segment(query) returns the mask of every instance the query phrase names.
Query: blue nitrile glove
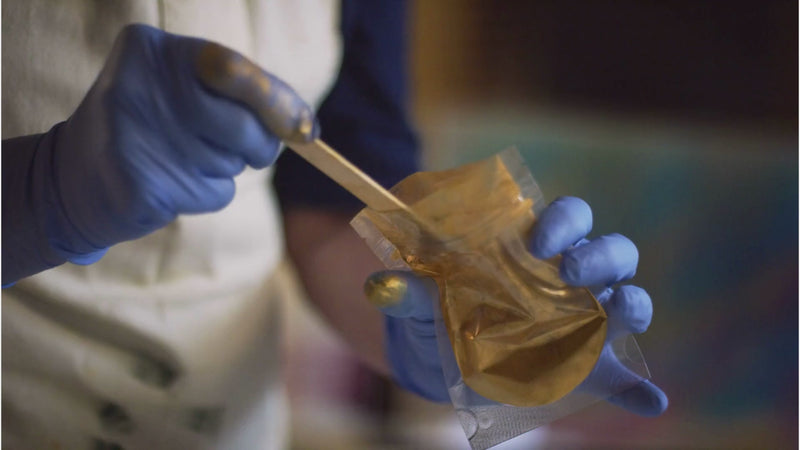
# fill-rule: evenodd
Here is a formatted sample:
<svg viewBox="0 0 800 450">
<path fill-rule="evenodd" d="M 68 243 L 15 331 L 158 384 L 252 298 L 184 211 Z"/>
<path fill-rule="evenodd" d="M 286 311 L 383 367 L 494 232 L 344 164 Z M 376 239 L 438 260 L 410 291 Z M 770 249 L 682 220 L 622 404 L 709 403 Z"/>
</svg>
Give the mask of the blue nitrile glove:
<svg viewBox="0 0 800 450">
<path fill-rule="evenodd" d="M 280 141 L 273 129 L 266 129 L 246 107 L 211 93 L 197 80 L 198 52 L 210 43 L 203 40 L 173 35 L 148 26 L 134 24 L 122 30 L 105 65 L 86 97 L 71 117 L 44 134 L 3 140 L 3 224 L 2 281 L 4 285 L 66 261 L 83 264 L 95 263 L 112 244 L 141 237 L 170 223 L 178 214 L 211 212 L 222 208 L 232 200 L 235 190 L 234 177 L 248 165 L 260 169 L 275 161 Z M 314 115 L 293 89 L 269 74 L 264 74 L 269 82 L 264 92 L 280 101 L 269 105 L 268 112 L 291 126 Z M 316 125 L 305 136 L 309 140 L 318 134 Z"/>
<path fill-rule="evenodd" d="M 544 259 L 562 253 L 561 278 L 567 283 L 578 286 L 602 286 L 595 291 L 608 316 L 609 329 L 607 342 L 624 333 L 642 333 L 648 328 L 652 314 L 652 301 L 645 291 L 635 286 L 622 286 L 615 289 L 609 286 L 634 276 L 638 260 L 638 251 L 633 243 L 622 235 L 614 234 L 588 241 L 584 239 L 592 227 L 591 208 L 581 199 L 570 197 L 564 197 L 555 201 L 543 211 L 532 235 L 531 250 L 534 256 Z M 394 378 L 402 387 L 433 400 L 443 401 L 448 398 L 437 348 L 433 320 L 433 305 L 437 290 L 432 280 L 417 277 L 409 272 L 387 271 L 373 274 L 368 281 L 367 289 L 384 286 L 403 285 L 403 289 L 394 289 L 395 293 L 387 293 L 388 298 L 394 295 L 402 297 L 401 302 L 381 309 L 386 316 L 387 340 L 386 350 Z M 643 379 L 624 367 L 606 347 L 595 368 L 578 389 L 604 396 L 604 392 L 615 391 L 614 385 L 629 385 Z M 653 416 L 661 413 L 667 408 L 667 399 L 664 393 L 649 381 L 645 380 L 632 388 L 611 397 L 608 401 L 642 416 Z M 386 281 L 400 279 L 402 283 Z"/>
<path fill-rule="evenodd" d="M 442 402 L 447 401 L 449 396 L 439 355 L 435 327 L 433 304 L 438 295 L 438 288 L 435 282 L 429 278 L 418 277 L 407 271 L 382 271 L 371 274 L 365 285 L 365 292 L 374 305 L 388 304 L 380 309 L 385 314 L 386 353 L 393 378 L 398 385 L 427 399 Z M 383 296 L 384 301 L 376 300 Z"/>
<path fill-rule="evenodd" d="M 535 257 L 545 259 L 561 253 L 563 257 L 560 269 L 560 277 L 567 283 L 576 286 L 589 286 L 607 313 L 608 325 L 607 343 L 621 335 L 629 333 L 644 333 L 650 324 L 653 310 L 652 302 L 647 292 L 636 286 L 628 285 L 612 288 L 615 284 L 632 278 L 635 274 L 639 257 L 637 247 L 627 238 L 618 234 L 611 234 L 589 241 L 584 238 L 592 228 L 592 213 L 590 207 L 583 200 L 572 197 L 563 197 L 556 200 L 543 211 L 535 228 L 530 248 Z M 626 386 L 641 381 L 633 387 L 608 398 L 609 402 L 642 416 L 655 416 L 661 414 L 668 405 L 667 397 L 658 387 L 624 367 L 607 345 L 604 349 L 596 366 L 587 378 L 577 389 L 603 396 L 608 392 L 618 391 L 614 386 Z"/>
</svg>

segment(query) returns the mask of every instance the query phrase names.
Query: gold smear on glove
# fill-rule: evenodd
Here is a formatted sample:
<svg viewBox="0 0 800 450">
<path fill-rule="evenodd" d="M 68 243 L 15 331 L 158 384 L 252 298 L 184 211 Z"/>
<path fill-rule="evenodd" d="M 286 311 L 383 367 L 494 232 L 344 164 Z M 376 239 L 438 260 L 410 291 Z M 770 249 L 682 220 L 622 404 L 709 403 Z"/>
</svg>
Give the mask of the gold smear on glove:
<svg viewBox="0 0 800 450">
<path fill-rule="evenodd" d="M 413 215 L 403 210 L 379 212 L 366 207 L 353 221 L 353 226 L 390 268 L 407 266 L 417 274 L 433 278 L 439 286 L 442 313 L 457 362 L 465 383 L 485 398 L 516 406 L 536 406 L 551 403 L 565 396 L 584 380 L 596 363 L 604 343 L 607 325 L 604 310 L 587 289 L 567 286 L 558 276 L 559 257 L 544 262 L 531 256 L 526 248 L 527 236 L 536 220 L 535 211 L 541 208 L 541 194 L 516 151 L 507 151 L 489 159 L 447 171 L 415 173 L 391 189 L 392 193 L 411 208 Z"/>
<path fill-rule="evenodd" d="M 395 305 L 401 302 L 407 291 L 407 282 L 398 276 L 381 276 L 378 274 L 374 274 L 366 280 L 364 287 L 365 295 L 371 304 L 381 308 Z"/>
</svg>

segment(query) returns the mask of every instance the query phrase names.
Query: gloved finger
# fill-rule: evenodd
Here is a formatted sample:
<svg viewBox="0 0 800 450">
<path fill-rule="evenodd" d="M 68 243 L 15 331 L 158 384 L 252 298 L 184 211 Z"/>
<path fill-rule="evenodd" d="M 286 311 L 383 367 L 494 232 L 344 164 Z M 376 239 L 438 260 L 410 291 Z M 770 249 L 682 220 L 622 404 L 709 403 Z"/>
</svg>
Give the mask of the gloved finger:
<svg viewBox="0 0 800 450">
<path fill-rule="evenodd" d="M 153 179 L 154 187 L 151 195 L 157 196 L 161 192 L 168 192 L 170 197 L 156 200 L 171 207 L 162 210 L 189 214 L 211 212 L 221 209 L 232 201 L 236 189 L 234 180 L 230 178 L 197 177 L 189 183 L 184 183 L 180 177 L 174 178 L 161 177 L 157 180 Z M 173 219 L 167 218 L 165 224 Z M 159 189 L 159 185 L 163 185 L 164 189 Z M 151 224 L 155 226 L 159 224 Z"/>
<path fill-rule="evenodd" d="M 588 377 L 577 389 L 602 398 L 635 414 L 650 417 L 660 415 L 668 407 L 668 400 L 663 391 L 641 376 L 633 372 L 622 364 L 608 344 L 603 350 L 597 364 Z"/>
<path fill-rule="evenodd" d="M 645 332 L 649 326 L 652 318 L 653 310 L 651 298 L 645 290 L 637 286 L 625 285 L 616 289 L 601 303 L 608 315 L 608 331 L 606 339 L 608 343 L 622 335 L 632 333 L 636 334 Z"/>
<path fill-rule="evenodd" d="M 574 197 L 561 197 L 552 202 L 541 214 L 534 228 L 530 245 L 530 250 L 535 257 L 542 259 L 547 259 L 563 252 L 582 238 L 586 236 L 591 230 L 593 221 L 591 209 L 587 203 L 581 199 Z"/>
<path fill-rule="evenodd" d="M 197 140 L 202 145 L 197 145 L 193 147 L 185 147 L 193 153 L 192 158 L 193 163 L 197 171 L 204 176 L 215 177 L 233 177 L 241 173 L 245 168 L 247 164 L 243 158 L 230 152 L 226 148 L 221 148 L 212 141 L 198 137 Z M 277 154 L 279 142 L 275 142 L 274 148 Z"/>
<path fill-rule="evenodd" d="M 392 270 L 376 272 L 369 276 L 365 283 L 364 288 L 367 299 L 381 310 L 385 315 L 397 318 L 415 318 L 421 320 L 432 321 L 434 317 L 433 304 L 439 292 L 435 282 L 431 279 L 416 276 L 412 272 Z"/>
<path fill-rule="evenodd" d="M 213 177 L 234 177 L 243 171 L 248 164 L 243 157 L 226 147 L 221 146 L 215 142 L 202 136 L 187 136 L 187 142 L 192 140 L 193 144 L 188 144 L 183 147 L 184 156 L 196 169 L 202 175 Z M 264 155 L 274 154 L 279 155 L 280 142 L 277 137 L 266 135 L 266 141 L 257 145 L 263 146 Z M 262 165 L 255 164 L 250 160 L 250 166 L 261 169 Z M 264 163 L 270 164 L 275 161 L 265 161 Z"/>
<path fill-rule="evenodd" d="M 176 166 L 181 167 L 182 176 L 189 176 L 193 174 L 217 178 L 232 178 L 244 170 L 246 163 L 242 157 L 226 149 L 218 147 L 216 143 L 203 139 L 199 136 L 189 133 L 176 133 L 171 136 L 171 140 L 167 143 L 161 143 L 145 142 L 141 151 L 128 151 L 124 156 L 129 161 L 135 163 L 137 158 L 150 158 L 152 163 L 147 166 L 166 168 Z M 148 136 L 151 131 L 141 124 L 131 124 L 126 128 L 119 131 L 120 139 L 129 142 L 135 142 L 143 136 Z M 274 140 L 275 152 L 277 152 L 278 141 Z M 178 174 L 170 173 L 170 177 Z"/>
<path fill-rule="evenodd" d="M 195 59 L 195 64 L 197 77 L 206 88 L 220 96 L 245 105 L 257 116 L 263 125 L 282 140 L 288 142 L 307 142 L 318 136 L 319 128 L 312 110 L 292 88 L 282 80 L 267 72 L 239 53 L 215 43 L 207 42 L 202 45 Z"/>
<path fill-rule="evenodd" d="M 638 263 L 638 251 L 635 245 L 627 238 L 619 234 L 610 234 L 593 240 L 583 245 L 568 249 L 563 253 L 563 257 L 560 267 L 560 276 L 565 282 L 577 286 L 610 285 L 634 277 Z"/>
<path fill-rule="evenodd" d="M 191 120 L 195 128 L 195 135 L 202 141 L 218 151 L 211 155 L 219 162 L 225 159 L 243 159 L 249 166 L 259 169 L 266 167 L 274 163 L 279 154 L 280 139 L 268 130 L 248 111 L 241 106 L 225 99 L 212 97 L 205 93 L 201 93 L 204 97 L 196 100 L 202 110 L 207 112 Z M 193 154 L 197 160 L 197 154 Z"/>
<path fill-rule="evenodd" d="M 668 399 L 666 395 L 663 391 L 648 380 L 644 380 L 631 388 L 607 398 L 608 402 L 641 416 L 648 417 L 654 417 L 663 413 L 668 406 Z"/>
<path fill-rule="evenodd" d="M 175 213 L 201 213 L 219 210 L 231 201 L 235 192 L 235 183 L 231 177 L 242 170 L 244 162 L 240 158 L 215 156 L 216 150 L 188 135 L 182 135 L 178 141 L 173 142 L 169 150 L 162 143 L 142 142 L 143 148 L 139 150 L 132 148 L 122 155 L 130 167 L 147 168 L 147 170 L 139 170 L 132 179 L 139 187 L 133 191 L 138 195 L 133 201 L 126 198 L 114 203 L 124 210 L 115 213 L 123 217 L 139 217 L 135 222 L 141 227 L 160 227 L 173 220 Z M 118 131 L 120 141 L 137 142 L 149 134 L 139 126 L 132 125 Z M 180 151 L 184 147 L 189 147 L 190 151 L 196 151 L 197 164 L 190 163 L 181 156 L 179 161 L 175 161 L 175 155 L 170 150 Z M 136 205 L 143 207 L 147 210 L 135 213 Z M 160 206 L 153 209 L 152 205 Z"/>
<path fill-rule="evenodd" d="M 177 68 L 172 71 L 175 80 L 174 103 L 181 113 L 181 119 L 191 130 L 203 140 L 213 143 L 216 147 L 243 158 L 251 167 L 262 168 L 273 163 L 278 155 L 279 130 L 272 129 L 246 104 L 238 99 L 224 97 L 215 92 L 210 92 L 196 76 L 196 60 L 204 47 L 212 43 L 197 39 L 174 36 L 170 36 L 164 46 L 166 55 L 171 58 Z M 310 107 L 286 84 L 269 74 L 264 75 L 270 77 L 271 84 L 270 91 L 284 100 L 285 107 L 274 114 L 282 114 L 281 120 L 297 123 L 310 114 Z"/>
</svg>

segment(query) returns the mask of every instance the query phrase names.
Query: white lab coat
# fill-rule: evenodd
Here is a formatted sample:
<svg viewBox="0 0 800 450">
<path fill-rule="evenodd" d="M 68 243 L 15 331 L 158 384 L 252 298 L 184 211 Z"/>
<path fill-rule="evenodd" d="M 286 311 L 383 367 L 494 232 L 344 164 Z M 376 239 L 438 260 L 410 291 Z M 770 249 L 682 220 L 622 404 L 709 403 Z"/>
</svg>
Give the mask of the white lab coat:
<svg viewBox="0 0 800 450">
<path fill-rule="evenodd" d="M 281 448 L 286 440 L 287 408 L 279 366 L 277 292 L 269 278 L 282 257 L 282 233 L 268 170 L 247 170 L 237 178 L 237 193 L 232 203 L 219 213 L 180 217 L 167 227 L 141 239 L 114 246 L 102 260 L 92 266 L 65 265 L 31 277 L 2 292 L 3 448 L 122 448 L 227 449 Z M 311 104 L 318 105 L 335 79 L 341 57 L 338 6 L 335 0 L 163 0 L 159 1 L 5 0 L 2 9 L 2 138 L 45 132 L 54 124 L 67 118 L 78 105 L 101 68 L 119 30 L 130 22 L 148 23 L 170 32 L 212 39 L 239 51 L 291 84 Z"/>
</svg>

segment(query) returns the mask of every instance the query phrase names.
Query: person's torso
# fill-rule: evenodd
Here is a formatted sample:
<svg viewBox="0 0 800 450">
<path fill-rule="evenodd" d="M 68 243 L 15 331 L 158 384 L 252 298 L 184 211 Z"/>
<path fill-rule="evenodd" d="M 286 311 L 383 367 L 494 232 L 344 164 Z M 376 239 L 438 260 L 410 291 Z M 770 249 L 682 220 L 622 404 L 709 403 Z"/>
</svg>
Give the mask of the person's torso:
<svg viewBox="0 0 800 450">
<path fill-rule="evenodd" d="M 14 436 L 63 436 L 62 448 L 108 442 L 129 443 L 136 448 L 239 448 L 267 447 L 280 441 L 280 418 L 268 415 L 280 406 L 280 384 L 277 378 L 277 330 L 274 292 L 267 280 L 282 256 L 282 233 L 275 199 L 269 187 L 269 170 L 247 170 L 236 179 L 237 193 L 232 203 L 218 213 L 179 217 L 174 223 L 146 237 L 114 246 L 102 260 L 90 266 L 64 265 L 22 281 L 3 292 L 3 429 L 13 447 Z M 336 0 L 245 0 L 223 1 L 178 0 L 158 1 L 21 0 L 4 2 L 2 10 L 2 78 L 3 138 L 43 132 L 70 115 L 95 80 L 119 30 L 128 23 L 147 23 L 171 32 L 214 40 L 243 53 L 293 86 L 311 104 L 317 107 L 336 77 L 341 51 Z"/>
</svg>

